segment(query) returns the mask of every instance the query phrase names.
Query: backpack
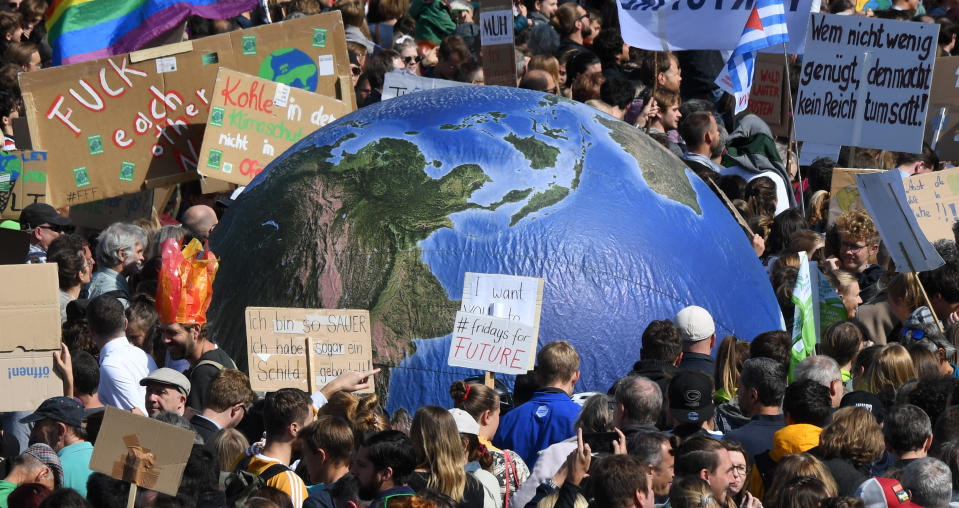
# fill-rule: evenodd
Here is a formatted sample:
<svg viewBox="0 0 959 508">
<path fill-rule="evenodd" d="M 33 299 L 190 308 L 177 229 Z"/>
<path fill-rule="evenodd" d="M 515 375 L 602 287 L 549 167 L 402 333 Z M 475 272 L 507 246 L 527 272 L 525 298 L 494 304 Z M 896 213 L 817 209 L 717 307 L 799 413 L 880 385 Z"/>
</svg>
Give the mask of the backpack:
<svg viewBox="0 0 959 508">
<path fill-rule="evenodd" d="M 280 474 L 290 470 L 287 466 L 280 464 L 273 464 L 259 475 L 246 471 L 253 457 L 248 455 L 238 464 L 236 468 L 226 479 L 224 483 L 227 506 L 232 507 L 241 507 L 245 505 L 249 497 L 260 488 L 267 485 L 269 480 Z"/>
</svg>

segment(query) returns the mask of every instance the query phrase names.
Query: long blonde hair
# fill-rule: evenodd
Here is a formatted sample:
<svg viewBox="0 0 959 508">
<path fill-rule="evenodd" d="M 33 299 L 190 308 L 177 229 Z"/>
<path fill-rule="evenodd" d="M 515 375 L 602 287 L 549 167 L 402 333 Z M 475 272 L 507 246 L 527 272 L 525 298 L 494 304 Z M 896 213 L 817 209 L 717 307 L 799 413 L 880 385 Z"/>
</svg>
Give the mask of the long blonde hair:
<svg viewBox="0 0 959 508">
<path fill-rule="evenodd" d="M 916 377 L 916 369 L 906 348 L 899 344 L 888 344 L 880 351 L 872 364 L 867 368 L 865 376 L 868 390 L 877 395 L 887 392 L 896 393 L 899 387 L 909 380 Z"/>
<path fill-rule="evenodd" d="M 788 454 L 780 460 L 776 467 L 776 473 L 771 484 L 765 490 L 765 497 L 762 502 L 766 508 L 778 508 L 779 501 L 777 493 L 781 491 L 786 484 L 802 476 L 812 476 L 822 481 L 831 496 L 837 495 L 838 489 L 836 482 L 829 470 L 819 459 L 808 453 Z"/>
<path fill-rule="evenodd" d="M 448 410 L 437 406 L 423 406 L 415 412 L 410 431 L 410 436 L 416 452 L 418 467 L 429 470 L 428 487 L 450 497 L 457 502 L 462 502 L 466 481 L 466 458 L 455 422 Z"/>
</svg>

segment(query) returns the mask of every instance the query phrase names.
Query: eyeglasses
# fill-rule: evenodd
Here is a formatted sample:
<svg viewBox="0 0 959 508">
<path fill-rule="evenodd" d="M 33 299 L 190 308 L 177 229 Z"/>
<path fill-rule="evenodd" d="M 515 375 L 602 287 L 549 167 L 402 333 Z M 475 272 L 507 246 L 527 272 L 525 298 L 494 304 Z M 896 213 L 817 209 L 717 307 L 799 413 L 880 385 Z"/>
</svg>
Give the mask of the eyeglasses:
<svg viewBox="0 0 959 508">
<path fill-rule="evenodd" d="M 902 337 L 907 337 L 911 336 L 912 339 L 917 340 L 922 340 L 925 336 L 925 332 L 923 329 L 913 328 L 904 328 L 902 333 Z"/>
<path fill-rule="evenodd" d="M 733 466 L 732 470 L 733 470 L 734 474 L 736 474 L 739 476 L 745 476 L 747 468 L 745 465 L 741 465 L 737 466 Z"/>
<path fill-rule="evenodd" d="M 411 56 L 406 56 L 408 57 L 403 57 L 403 61 L 407 67 L 408 66 L 420 63 L 422 59 L 422 57 L 418 56 L 413 57 Z"/>
<path fill-rule="evenodd" d="M 868 245 L 861 245 L 844 242 L 841 242 L 840 246 L 842 251 L 858 252 L 868 247 Z"/>
</svg>

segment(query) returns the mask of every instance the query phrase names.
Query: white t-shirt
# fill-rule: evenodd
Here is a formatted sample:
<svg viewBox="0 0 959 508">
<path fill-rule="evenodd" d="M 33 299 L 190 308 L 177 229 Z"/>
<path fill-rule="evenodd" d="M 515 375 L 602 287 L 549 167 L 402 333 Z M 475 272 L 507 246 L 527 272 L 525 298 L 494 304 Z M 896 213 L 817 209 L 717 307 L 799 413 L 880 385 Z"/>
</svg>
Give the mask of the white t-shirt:
<svg viewBox="0 0 959 508">
<path fill-rule="evenodd" d="M 154 360 L 141 349 L 131 344 L 124 335 L 111 340 L 104 345 L 100 352 L 100 379 L 98 389 L 98 394 L 101 402 L 106 405 L 110 405 L 123 410 L 129 410 L 136 407 L 146 415 L 145 400 L 146 388 L 140 385 L 140 380 L 157 368 Z"/>
</svg>

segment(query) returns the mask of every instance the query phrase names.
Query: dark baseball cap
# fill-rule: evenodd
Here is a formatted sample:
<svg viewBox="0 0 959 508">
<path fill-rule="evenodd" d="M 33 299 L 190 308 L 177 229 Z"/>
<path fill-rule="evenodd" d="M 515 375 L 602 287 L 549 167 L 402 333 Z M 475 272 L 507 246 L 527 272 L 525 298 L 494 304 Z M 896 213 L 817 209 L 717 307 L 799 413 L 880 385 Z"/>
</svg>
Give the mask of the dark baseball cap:
<svg viewBox="0 0 959 508">
<path fill-rule="evenodd" d="M 61 396 L 51 398 L 44 401 L 36 411 L 20 420 L 20 423 L 33 423 L 48 418 L 76 428 L 82 427 L 82 421 L 84 417 L 84 413 L 83 409 L 77 401 L 71 398 Z"/>
<path fill-rule="evenodd" d="M 699 423 L 709 419 L 715 414 L 715 406 L 713 400 L 713 386 L 712 379 L 704 373 L 697 371 L 680 371 L 670 382 L 668 388 L 669 411 L 675 419 L 683 423 Z"/>
<path fill-rule="evenodd" d="M 863 390 L 857 390 L 844 395 L 841 400 L 840 407 L 862 407 L 868 410 L 873 416 L 879 424 L 883 423 L 886 411 L 883 402 L 873 393 Z"/>
<path fill-rule="evenodd" d="M 24 208 L 21 212 L 19 220 L 23 229 L 32 229 L 45 223 L 63 228 L 72 227 L 72 223 L 69 218 L 61 216 L 51 205 L 44 203 L 33 203 Z"/>
</svg>

